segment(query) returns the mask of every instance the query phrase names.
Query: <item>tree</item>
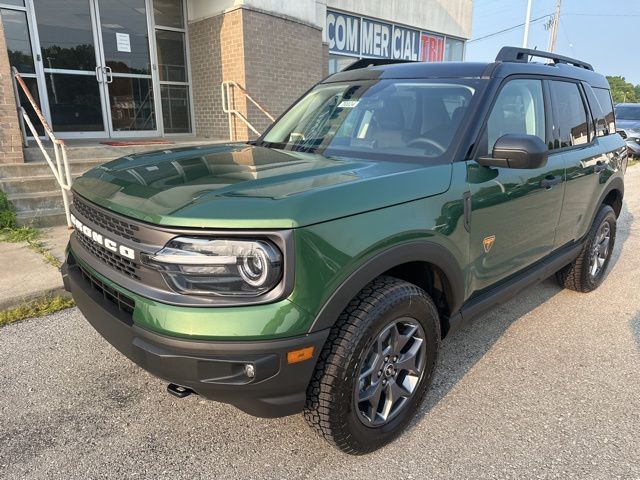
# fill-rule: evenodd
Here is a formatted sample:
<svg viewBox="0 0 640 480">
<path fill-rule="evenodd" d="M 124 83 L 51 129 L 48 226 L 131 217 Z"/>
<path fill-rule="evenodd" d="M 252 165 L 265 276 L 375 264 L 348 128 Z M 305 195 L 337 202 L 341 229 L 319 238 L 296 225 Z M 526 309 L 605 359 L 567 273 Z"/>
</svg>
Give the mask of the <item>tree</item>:
<svg viewBox="0 0 640 480">
<path fill-rule="evenodd" d="M 617 76 L 606 76 L 607 79 L 610 85 L 612 95 L 614 103 L 636 103 L 640 102 L 640 85 L 634 85 L 626 81 L 625 77 Z"/>
</svg>

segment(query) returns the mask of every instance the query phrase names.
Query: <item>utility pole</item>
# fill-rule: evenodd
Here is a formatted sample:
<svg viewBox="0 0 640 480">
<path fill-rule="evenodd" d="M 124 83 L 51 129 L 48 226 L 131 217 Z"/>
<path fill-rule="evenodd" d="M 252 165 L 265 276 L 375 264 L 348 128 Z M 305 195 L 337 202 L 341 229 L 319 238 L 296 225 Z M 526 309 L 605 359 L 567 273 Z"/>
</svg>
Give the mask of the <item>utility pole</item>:
<svg viewBox="0 0 640 480">
<path fill-rule="evenodd" d="M 557 0 L 556 4 L 556 8 L 555 12 L 548 25 L 550 32 L 548 48 L 548 52 L 555 52 L 557 36 L 559 25 L 561 9 L 562 0 Z"/>
<path fill-rule="evenodd" d="M 527 10 L 526 14 L 525 25 L 523 43 L 523 48 L 528 48 L 528 41 L 530 22 L 531 16 L 532 0 L 528 0 Z"/>
</svg>

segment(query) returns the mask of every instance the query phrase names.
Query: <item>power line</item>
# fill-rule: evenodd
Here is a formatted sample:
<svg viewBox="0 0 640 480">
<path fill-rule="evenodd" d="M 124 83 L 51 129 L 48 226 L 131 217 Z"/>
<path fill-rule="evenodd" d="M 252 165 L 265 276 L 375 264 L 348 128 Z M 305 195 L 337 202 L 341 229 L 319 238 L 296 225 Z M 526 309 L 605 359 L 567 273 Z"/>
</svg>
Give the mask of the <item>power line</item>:
<svg viewBox="0 0 640 480">
<path fill-rule="evenodd" d="M 467 41 L 467 43 L 470 43 L 488 38 L 495 36 L 523 27 L 526 23 L 520 23 L 520 24 L 486 35 Z M 549 17 L 553 14 L 548 14 L 536 18 L 531 20 L 530 23 L 531 24 Z"/>
</svg>

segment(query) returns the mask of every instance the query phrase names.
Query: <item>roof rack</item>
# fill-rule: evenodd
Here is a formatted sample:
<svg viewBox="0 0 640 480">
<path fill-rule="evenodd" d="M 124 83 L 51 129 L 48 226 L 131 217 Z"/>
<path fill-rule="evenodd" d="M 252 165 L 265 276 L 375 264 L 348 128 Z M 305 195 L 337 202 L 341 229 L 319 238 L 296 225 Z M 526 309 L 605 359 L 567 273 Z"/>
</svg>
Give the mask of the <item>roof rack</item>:
<svg viewBox="0 0 640 480">
<path fill-rule="evenodd" d="M 582 61 L 553 53 L 537 50 L 528 49 L 516 47 L 503 47 L 499 52 L 495 60 L 497 62 L 514 62 L 529 63 L 529 56 L 551 59 L 556 64 L 566 64 L 593 71 L 592 65 Z"/>
<path fill-rule="evenodd" d="M 342 72 L 360 69 L 369 67 L 373 66 L 393 64 L 404 63 L 415 63 L 410 60 L 397 59 L 371 58 L 364 58 L 356 61 L 350 64 L 341 71 Z"/>
</svg>

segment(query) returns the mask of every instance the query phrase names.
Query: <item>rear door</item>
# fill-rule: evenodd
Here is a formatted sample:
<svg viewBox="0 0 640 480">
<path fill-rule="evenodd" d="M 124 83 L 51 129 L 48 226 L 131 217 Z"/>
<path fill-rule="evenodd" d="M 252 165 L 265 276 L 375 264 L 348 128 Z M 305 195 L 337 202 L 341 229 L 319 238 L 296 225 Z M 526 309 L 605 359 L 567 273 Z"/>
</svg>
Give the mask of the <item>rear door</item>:
<svg viewBox="0 0 640 480">
<path fill-rule="evenodd" d="M 602 193 L 607 179 L 612 174 L 611 159 L 613 154 L 607 146 L 606 134 L 609 127 L 606 123 L 604 114 L 591 88 L 580 83 L 562 80 L 548 81 L 553 106 L 554 120 L 552 153 L 563 156 L 566 167 L 566 184 L 564 201 L 556 238 L 556 246 L 561 246 L 583 236 L 590 226 L 591 216 Z"/>
<path fill-rule="evenodd" d="M 564 159 L 558 155 L 551 155 L 546 165 L 537 169 L 519 169 L 481 166 L 474 160 L 467 161 L 467 172 L 471 198 L 470 257 L 471 264 L 470 285 L 471 291 L 481 290 L 532 264 L 552 251 L 555 243 L 555 235 L 564 194 Z M 537 135 L 547 143 L 551 140 L 552 122 L 545 81 L 537 78 L 515 78 L 504 82 L 497 96 L 478 142 L 478 148 L 475 159 L 490 153 L 496 140 L 507 133 Z"/>
</svg>

